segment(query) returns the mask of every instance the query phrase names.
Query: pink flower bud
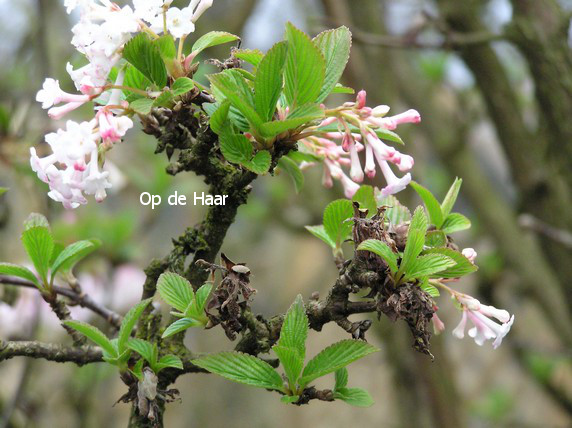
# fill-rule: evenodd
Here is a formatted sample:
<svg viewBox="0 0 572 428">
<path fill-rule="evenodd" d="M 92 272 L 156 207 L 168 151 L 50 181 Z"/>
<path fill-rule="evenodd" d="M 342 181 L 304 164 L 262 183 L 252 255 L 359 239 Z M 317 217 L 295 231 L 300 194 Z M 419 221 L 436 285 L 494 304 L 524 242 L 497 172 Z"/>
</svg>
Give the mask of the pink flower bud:
<svg viewBox="0 0 572 428">
<path fill-rule="evenodd" d="M 366 91 L 364 90 L 362 90 L 358 92 L 356 99 L 356 103 L 355 107 L 358 109 L 361 109 L 365 107 L 366 103 Z"/>
</svg>

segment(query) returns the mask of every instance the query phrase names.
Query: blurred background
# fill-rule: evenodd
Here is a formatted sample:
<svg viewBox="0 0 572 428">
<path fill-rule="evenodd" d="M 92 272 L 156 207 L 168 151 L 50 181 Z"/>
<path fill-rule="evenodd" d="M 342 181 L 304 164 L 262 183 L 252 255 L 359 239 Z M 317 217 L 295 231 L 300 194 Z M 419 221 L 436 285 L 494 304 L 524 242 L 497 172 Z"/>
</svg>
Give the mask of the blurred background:
<svg viewBox="0 0 572 428">
<path fill-rule="evenodd" d="M 572 427 L 572 61 L 569 32 L 572 2 L 551 0 L 217 0 L 199 22 L 196 34 L 218 29 L 243 36 L 242 47 L 266 49 L 282 38 L 285 21 L 291 21 L 311 34 L 344 24 L 354 33 L 353 49 L 343 84 L 368 91 L 368 105 L 389 104 L 395 114 L 411 107 L 421 111 L 422 123 L 399 127 L 408 153 L 415 157 L 414 178 L 442 198 L 455 176 L 464 178 L 458 209 L 472 220 L 473 228 L 455 237 L 460 247 L 475 247 L 480 271 L 459 283 L 457 288 L 517 315 L 514 327 L 500 348 L 479 347 L 469 338 L 459 341 L 450 334 L 460 316 L 444 296 L 438 303 L 447 331 L 431 340 L 435 361 L 414 352 L 407 327 L 381 318 L 368 332 L 368 339 L 382 350 L 350 367 L 350 386 L 368 388 L 376 405 L 364 410 L 338 402 L 296 407 L 282 404 L 276 395 L 232 383 L 211 375 L 185 375 L 176 382 L 183 401 L 169 404 L 165 422 L 168 427 L 382 426 L 395 427 Z M 202 219 L 203 207 L 172 207 L 164 203 L 156 210 L 139 205 L 139 194 L 145 191 L 165 197 L 175 191 L 188 195 L 206 189 L 198 178 L 182 174 L 174 178 L 163 173 L 168 159 L 153 155 L 155 140 L 135 129 L 107 157 L 115 166 L 113 191 L 103 204 L 91 203 L 70 213 L 48 199 L 46 187 L 29 168 L 29 147 L 41 145 L 44 134 L 57 128 L 33 98 L 47 75 L 60 80 L 63 88 L 72 91 L 73 85 L 65 71 L 65 63 L 82 64 L 70 43 L 70 29 L 78 16 L 67 16 L 61 0 L 0 0 L 0 185 L 11 189 L 0 197 L 0 260 L 24 262 L 19 236 L 23 222 L 31 211 L 47 215 L 58 238 L 65 243 L 95 236 L 104 242 L 102 249 L 76 269 L 84 289 L 96 299 L 123 313 L 139 298 L 144 277 L 142 270 L 152 258 L 168 253 L 172 238 Z M 253 308 L 266 316 L 285 311 L 298 292 L 307 297 L 315 290 L 324 296 L 337 275 L 329 248 L 304 230 L 304 225 L 319 224 L 326 203 L 342 196 L 341 188 L 322 189 L 318 170 L 309 170 L 304 189 L 297 195 L 287 176 L 259 178 L 247 205 L 242 207 L 222 249 L 231 258 L 249 264 L 257 293 Z M 129 405 L 112 405 L 126 390 L 112 368 L 102 364 L 83 367 L 17 359 L 0 364 L 0 427 L 119 427 L 127 425 Z M 0 286 L 0 338 L 71 342 L 35 293 Z M 198 353 L 232 348 L 219 327 L 209 331 L 188 331 L 187 344 Z M 347 335 L 337 326 L 328 324 L 322 333 L 310 332 L 309 356 Z M 204 59 L 228 57 L 228 46 L 208 51 Z M 403 202 L 420 203 L 410 188 L 399 195 Z M 90 314 L 73 307 L 73 316 L 90 321 Z M 318 386 L 333 387 L 333 376 Z M 200 73 L 215 72 L 205 65 Z M 329 105 L 348 99 L 330 99 Z M 89 115 L 89 108 L 75 116 Z"/>
</svg>

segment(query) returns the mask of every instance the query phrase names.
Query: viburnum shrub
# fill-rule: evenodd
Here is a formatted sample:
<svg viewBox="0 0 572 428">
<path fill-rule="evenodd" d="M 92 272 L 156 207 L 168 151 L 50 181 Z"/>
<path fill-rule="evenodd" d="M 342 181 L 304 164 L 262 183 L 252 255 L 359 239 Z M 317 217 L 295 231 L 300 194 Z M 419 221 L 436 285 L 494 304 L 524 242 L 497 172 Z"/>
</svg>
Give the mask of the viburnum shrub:
<svg viewBox="0 0 572 428">
<path fill-rule="evenodd" d="M 68 120 L 63 128 L 44 136 L 49 153 L 39 158 L 36 148 L 31 148 L 31 167 L 50 188 L 49 197 L 71 210 L 88 203 L 87 194 L 102 203 L 111 184 L 105 160 L 138 118 L 144 132 L 157 137 L 157 153 L 165 152 L 171 161 L 166 172 L 173 175 L 189 171 L 203 177 L 212 194 L 229 195 L 225 206 L 210 206 L 203 221 L 175 240 L 172 252 L 148 265 L 142 299 L 123 318 L 88 297 L 72 272 L 75 264 L 100 246 L 98 241 L 80 241 L 65 247 L 55 243 L 47 219 L 35 213 L 27 221 L 21 238 L 34 269 L 6 263 L 0 264 L 5 283 L 35 287 L 52 308 L 74 341 L 73 347 L 36 343 L 2 342 L 0 360 L 20 355 L 86 364 L 103 361 L 116 367 L 128 390 L 120 401 L 133 402 L 131 426 L 161 425 L 165 404 L 178 394 L 168 387 L 183 373 L 210 372 L 241 383 L 277 392 L 284 403 L 307 404 L 310 400 L 343 401 L 360 407 L 373 404 L 366 390 L 348 387 L 347 365 L 377 350 L 364 340 L 371 320 L 350 322 L 349 315 L 373 312 L 409 324 L 415 350 L 430 355 L 430 335 L 444 331 L 435 299 L 444 291 L 463 315 L 452 334 L 463 339 L 468 321 L 473 325 L 467 332 L 479 346 L 490 340 L 496 349 L 510 329 L 515 317 L 455 289 L 459 278 L 477 270 L 473 248 L 458 249 L 450 234 L 470 227 L 470 220 L 453 210 L 462 182 L 456 179 L 441 203 L 427 188 L 411 180 L 414 158 L 399 151 L 404 141 L 393 131 L 401 124 L 420 122 L 420 114 L 413 109 L 390 117 L 388 105 L 368 107 L 365 90 L 358 91 L 354 101 L 335 106 L 327 102 L 330 93 L 354 94 L 354 90 L 339 83 L 350 54 L 351 34 L 347 27 L 326 31 L 312 38 L 288 22 L 283 39 L 266 52 L 232 47 L 228 60 L 209 60 L 221 71 L 207 76 L 210 84 L 205 86 L 194 78 L 201 65 L 196 57 L 211 46 L 239 42 L 239 37 L 219 30 L 194 38 L 195 22 L 212 4 L 212 0 L 193 0 L 181 10 L 162 0 L 133 0 L 133 6 L 120 6 L 108 0 L 64 0 L 68 13 L 79 11 L 80 20 L 73 28 L 72 44 L 85 56 L 86 64 L 76 69 L 69 64 L 66 68 L 79 93 L 65 93 L 55 79 L 47 78 L 36 98 L 56 121 L 84 104 L 93 104 L 93 114 L 82 122 Z M 267 318 L 252 313 L 250 305 L 256 290 L 251 287 L 250 268 L 221 254 L 221 265 L 214 263 L 239 206 L 246 203 L 252 182 L 259 176 L 283 171 L 291 176 L 297 191 L 304 183 L 303 169 L 321 164 L 324 187 L 340 181 L 345 198 L 333 201 L 325 207 L 322 225 L 307 226 L 307 230 L 330 246 L 339 275 L 325 299 L 297 297 L 286 314 Z M 234 350 L 211 354 L 196 353 L 183 346 L 184 331 L 189 328 L 210 329 L 220 325 L 230 340 L 240 338 Z M 350 335 L 308 359 L 305 352 L 309 328 L 318 331 L 332 320 Z M 107 334 L 90 324 L 72 319 L 67 306 L 71 303 L 87 307 L 105 319 L 111 326 Z M 410 184 L 425 203 L 411 212 L 394 196 Z M 313 386 L 314 379 L 335 373 L 333 389 L 320 390 Z M 380 189 L 362 183 L 381 171 L 386 184 Z M 166 320 L 156 308 L 161 303 L 172 308 Z M 342 248 L 347 241 L 353 242 L 353 251 Z M 85 346 L 86 337 L 97 346 Z"/>
</svg>

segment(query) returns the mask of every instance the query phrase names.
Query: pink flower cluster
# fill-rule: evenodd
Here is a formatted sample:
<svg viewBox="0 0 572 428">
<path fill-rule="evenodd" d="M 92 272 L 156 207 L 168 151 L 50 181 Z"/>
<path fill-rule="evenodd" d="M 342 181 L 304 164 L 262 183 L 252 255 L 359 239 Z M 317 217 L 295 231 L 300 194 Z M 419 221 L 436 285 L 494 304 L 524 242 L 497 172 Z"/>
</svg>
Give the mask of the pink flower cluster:
<svg viewBox="0 0 572 428">
<path fill-rule="evenodd" d="M 393 130 L 399 125 L 405 123 L 418 123 L 421 119 L 419 113 L 415 110 L 410 110 L 394 116 L 385 117 L 390 108 L 383 105 L 372 108 L 366 106 L 366 92 L 362 90 L 358 94 L 355 102 L 345 103 L 341 109 L 335 109 L 334 115 L 322 121 L 311 135 L 301 140 L 302 150 L 323 158 L 324 171 L 323 176 L 323 185 L 330 188 L 333 184 L 333 179 L 340 180 L 346 197 L 351 198 L 360 187 L 358 183 L 362 183 L 366 175 L 372 179 L 376 174 L 376 161 L 385 179 L 387 184 L 381 191 L 383 196 L 394 194 L 404 189 L 412 179 L 409 172 L 414 164 L 413 158 L 384 143 L 376 133 L 377 129 Z M 338 130 L 334 132 L 324 132 L 319 129 L 332 124 L 337 124 Z M 395 165 L 400 171 L 408 173 L 401 177 L 396 176 L 389 164 Z M 358 153 L 365 150 L 365 166 L 363 167 Z M 350 167 L 349 178 L 341 167 Z M 304 168 L 315 164 L 311 162 L 300 165 Z"/>
</svg>

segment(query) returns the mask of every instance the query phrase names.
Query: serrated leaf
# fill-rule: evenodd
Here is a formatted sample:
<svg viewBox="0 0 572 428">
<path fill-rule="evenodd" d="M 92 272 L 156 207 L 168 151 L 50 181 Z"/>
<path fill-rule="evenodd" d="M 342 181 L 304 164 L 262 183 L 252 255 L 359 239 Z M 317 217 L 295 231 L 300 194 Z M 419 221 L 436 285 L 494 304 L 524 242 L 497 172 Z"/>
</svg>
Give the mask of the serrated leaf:
<svg viewBox="0 0 572 428">
<path fill-rule="evenodd" d="M 278 166 L 288 174 L 291 178 L 295 188 L 296 193 L 300 192 L 304 184 L 304 176 L 297 163 L 290 158 L 282 156 L 278 161 Z"/>
<path fill-rule="evenodd" d="M 348 380 L 348 370 L 344 367 L 335 371 L 335 384 L 334 391 L 343 388 L 347 386 Z"/>
<path fill-rule="evenodd" d="M 92 341 L 97 345 L 102 348 L 105 352 L 111 356 L 118 357 L 117 352 L 111 341 L 107 338 L 103 332 L 96 327 L 84 322 L 69 320 L 71 321 L 64 321 L 63 324 L 74 329 Z"/>
<path fill-rule="evenodd" d="M 126 345 L 135 326 L 141 315 L 152 299 L 147 299 L 140 302 L 128 311 L 123 320 L 120 327 L 117 340 L 117 349 L 120 356 L 126 349 Z"/>
<path fill-rule="evenodd" d="M 378 207 L 385 206 L 389 207 L 385 212 L 385 217 L 392 225 L 396 226 L 403 223 L 407 222 L 411 220 L 411 214 L 408 208 L 401 204 L 394 195 L 390 195 L 385 197 L 381 197 L 381 192 L 377 188 L 375 189 L 377 205 Z"/>
<path fill-rule="evenodd" d="M 443 231 L 439 230 L 432 230 L 427 232 L 426 236 L 425 245 L 431 247 L 445 247 L 448 243 L 447 236 Z"/>
<path fill-rule="evenodd" d="M 284 93 L 289 106 L 292 108 L 303 104 L 316 102 L 321 90 L 324 81 L 325 69 L 325 61 L 323 55 L 315 44 L 311 41 L 309 37 L 290 23 L 286 23 L 286 39 L 288 42 L 288 52 L 285 70 L 285 86 Z"/>
<path fill-rule="evenodd" d="M 260 388 L 279 390 L 284 390 L 281 376 L 267 363 L 253 356 L 237 352 L 222 352 L 217 354 L 201 357 L 192 361 L 192 363 L 211 372 L 233 381 Z"/>
<path fill-rule="evenodd" d="M 349 238 L 353 226 L 351 221 L 346 221 L 353 218 L 353 207 L 351 201 L 344 199 L 332 201 L 325 209 L 323 217 L 323 224 L 325 230 L 329 236 L 335 243 L 336 247 L 340 247 L 343 241 Z"/>
<path fill-rule="evenodd" d="M 195 319 L 186 317 L 175 321 L 166 328 L 162 335 L 162 338 L 166 338 L 183 331 L 189 328 L 193 327 L 204 326 L 201 322 Z"/>
<path fill-rule="evenodd" d="M 332 248 L 335 249 L 336 245 L 335 241 L 331 238 L 325 230 L 324 226 L 322 225 L 318 225 L 316 226 L 305 226 L 306 230 L 307 230 L 315 236 L 323 241 L 327 244 Z"/>
<path fill-rule="evenodd" d="M 435 277 L 444 278 L 456 278 L 475 272 L 478 268 L 468 259 L 461 253 L 449 248 L 432 248 L 424 251 L 424 254 L 442 254 L 454 260 L 457 264 L 444 271 L 438 273 Z"/>
<path fill-rule="evenodd" d="M 401 263 L 397 274 L 399 278 L 409 271 L 411 265 L 421 252 L 424 245 L 427 228 L 427 219 L 422 207 L 418 207 L 415 211 L 410 224 L 405 248 Z"/>
<path fill-rule="evenodd" d="M 262 151 L 257 152 L 255 156 L 249 161 L 243 162 L 243 165 L 248 169 L 256 174 L 261 175 L 267 173 L 270 167 L 271 163 L 271 155 L 269 151 L 265 150 L 260 150 Z"/>
<path fill-rule="evenodd" d="M 0 274 L 3 275 L 18 277 L 29 281 L 36 285 L 39 288 L 41 288 L 40 284 L 38 280 L 32 271 L 25 267 L 14 264 L 8 263 L 0 263 Z"/>
<path fill-rule="evenodd" d="M 440 229 L 443 223 L 444 219 L 440 204 L 431 192 L 423 186 L 418 183 L 412 180 L 410 184 L 421 198 L 425 205 L 429 214 L 430 221 L 436 226 L 436 228 Z"/>
<path fill-rule="evenodd" d="M 241 134 L 223 133 L 219 139 L 220 148 L 223 155 L 227 161 L 238 164 L 242 164 L 249 161 L 252 156 L 253 147 L 249 139 Z"/>
<path fill-rule="evenodd" d="M 357 192 L 356 192 L 352 198 L 352 201 L 360 203 L 360 209 L 367 209 L 369 218 L 370 217 L 377 213 L 377 206 L 376 201 L 374 195 L 374 190 L 372 186 L 368 185 L 361 185 Z"/>
<path fill-rule="evenodd" d="M 440 292 L 439 291 L 435 286 L 431 284 L 426 280 L 420 284 L 420 288 L 427 293 L 432 297 L 435 298 L 440 296 Z"/>
<path fill-rule="evenodd" d="M 338 83 L 331 92 L 333 94 L 354 94 L 355 92 L 355 90 L 354 89 L 350 87 L 344 86 Z"/>
<path fill-rule="evenodd" d="M 136 68 L 151 81 L 156 84 L 159 88 L 163 88 L 167 83 L 168 75 L 158 47 L 152 43 L 148 36 L 144 33 L 139 33 L 126 43 L 123 49 L 123 58 L 125 59 Z"/>
<path fill-rule="evenodd" d="M 454 205 L 457 199 L 462 183 L 462 179 L 457 177 L 448 191 L 441 205 L 442 210 L 444 218 L 447 218 L 451 212 Z"/>
<path fill-rule="evenodd" d="M 276 109 L 276 105 L 281 93 L 283 84 L 283 73 L 288 47 L 287 42 L 278 42 L 267 53 L 260 62 L 257 68 L 256 76 L 254 81 L 255 97 L 255 106 L 257 111 L 265 122 L 271 120 Z"/>
<path fill-rule="evenodd" d="M 207 111 L 210 116 L 210 127 L 216 134 L 221 135 L 227 129 L 226 124 L 229 112 L 230 106 L 230 100 L 224 100 L 212 113 Z"/>
<path fill-rule="evenodd" d="M 153 107 L 164 107 L 169 108 L 173 106 L 174 102 L 174 93 L 170 90 L 165 90 L 155 99 L 153 103 Z"/>
<path fill-rule="evenodd" d="M 309 126 L 315 120 L 325 115 L 322 109 L 317 108 L 314 115 L 303 116 L 299 117 L 289 117 L 285 119 L 272 121 L 261 124 L 260 131 L 261 135 L 266 138 L 272 138 L 287 131 L 294 131 L 304 125 Z"/>
<path fill-rule="evenodd" d="M 296 383 L 302 371 L 304 364 L 304 359 L 296 349 L 276 345 L 272 348 L 278 357 L 283 367 L 286 374 L 291 392 L 295 392 L 296 388 Z"/>
<path fill-rule="evenodd" d="M 51 271 L 52 277 L 60 270 L 68 270 L 81 260 L 86 257 L 98 248 L 101 243 L 97 240 L 83 240 L 70 244 L 62 250 L 51 265 Z"/>
<path fill-rule="evenodd" d="M 405 273 L 404 278 L 406 281 L 415 278 L 420 278 L 429 276 L 444 271 L 449 268 L 456 265 L 455 261 L 449 257 L 441 254 L 427 254 L 416 258 L 410 265 Z"/>
<path fill-rule="evenodd" d="M 244 61 L 256 67 L 257 67 L 263 58 L 264 57 L 264 53 L 257 49 L 251 50 L 253 49 L 242 49 L 234 52 L 234 56 L 239 59 Z"/>
<path fill-rule="evenodd" d="M 25 231 L 26 230 L 27 230 L 34 227 L 44 227 L 48 229 L 49 231 L 50 227 L 49 223 L 47 219 L 44 215 L 37 213 L 31 213 L 24 222 Z"/>
<path fill-rule="evenodd" d="M 232 42 L 240 39 L 239 37 L 230 33 L 219 31 L 213 31 L 203 35 L 197 40 L 196 40 L 191 49 L 194 55 L 196 55 L 206 49 L 210 47 L 216 46 L 222 44 Z"/>
<path fill-rule="evenodd" d="M 47 280 L 47 275 L 54 246 L 53 238 L 49 229 L 43 226 L 34 226 L 24 231 L 21 238 L 26 251 L 40 277 L 46 284 Z"/>
<path fill-rule="evenodd" d="M 326 348 L 308 362 L 303 372 L 299 384 L 305 386 L 310 382 L 320 377 L 344 367 L 357 360 L 377 351 L 375 347 L 364 341 L 354 340 L 343 340 Z"/>
<path fill-rule="evenodd" d="M 451 233 L 467 229 L 471 227 L 471 221 L 463 215 L 459 213 L 452 213 L 447 216 L 441 228 L 443 232 L 448 234 Z"/>
<path fill-rule="evenodd" d="M 374 404 L 373 400 L 370 395 L 365 389 L 359 388 L 343 388 L 334 392 L 334 398 L 340 400 L 344 401 L 349 404 L 358 407 L 369 407 Z"/>
<path fill-rule="evenodd" d="M 195 308 L 193 313 L 196 315 L 203 315 L 204 309 L 208 301 L 208 299 L 213 288 L 213 282 L 206 282 L 197 290 L 195 294 L 195 298 L 193 302 Z"/>
<path fill-rule="evenodd" d="M 351 33 L 347 27 L 343 26 L 333 30 L 325 31 L 317 35 L 313 40 L 314 44 L 319 48 L 325 60 L 325 74 L 324 79 L 317 101 L 322 102 L 332 91 L 340 79 L 348 61 L 351 47 Z"/>
<path fill-rule="evenodd" d="M 290 396 L 286 395 L 285 395 L 281 397 L 281 402 L 286 403 L 293 403 L 299 400 L 299 395 Z"/>
<path fill-rule="evenodd" d="M 157 39 L 152 42 L 158 47 L 161 57 L 166 60 L 173 59 L 177 56 L 177 50 L 173 36 L 169 34 L 161 36 Z"/>
<path fill-rule="evenodd" d="M 127 343 L 127 347 L 132 350 L 136 352 L 143 358 L 148 362 L 152 369 L 156 362 L 157 358 L 157 351 L 155 346 L 149 342 L 145 340 L 141 339 L 130 339 Z"/>
<path fill-rule="evenodd" d="M 139 98 L 129 103 L 129 107 L 137 113 L 143 115 L 147 115 L 150 113 L 155 101 L 154 99 L 146 98 Z"/>
<path fill-rule="evenodd" d="M 155 367 L 156 367 L 157 372 L 161 371 L 163 369 L 168 367 L 172 368 L 176 368 L 182 370 L 183 368 L 183 364 L 180 358 L 174 355 L 166 355 L 162 357 L 161 357 Z"/>
<path fill-rule="evenodd" d="M 308 333 L 308 319 L 304 305 L 302 295 L 297 295 L 296 299 L 287 312 L 282 325 L 278 345 L 285 348 L 291 348 L 297 351 L 303 360 L 305 357 L 305 344 Z"/>
<path fill-rule="evenodd" d="M 143 378 L 143 372 L 142 372 L 144 361 L 143 359 L 139 359 L 135 364 L 132 370 L 131 371 L 136 377 L 137 379 L 142 380 Z"/>
<path fill-rule="evenodd" d="M 192 90 L 195 86 L 194 82 L 190 78 L 186 77 L 180 77 L 172 84 L 171 90 L 174 96 L 180 96 Z"/>
<path fill-rule="evenodd" d="M 128 64 L 125 71 L 123 86 L 142 90 L 147 90 L 152 84 L 150 80 L 132 65 Z M 124 88 L 124 92 L 130 92 L 130 91 Z"/>
<path fill-rule="evenodd" d="M 379 256 L 387 263 L 392 274 L 395 274 L 398 270 L 397 260 L 398 256 L 391 249 L 386 243 L 376 239 L 367 239 L 360 244 L 357 248 L 357 250 L 364 250 L 372 252 Z"/>
<path fill-rule="evenodd" d="M 181 312 L 184 312 L 191 302 L 194 297 L 191 285 L 186 279 L 179 275 L 171 272 L 162 273 L 157 282 L 157 288 L 161 297 L 171 306 Z"/>
</svg>

